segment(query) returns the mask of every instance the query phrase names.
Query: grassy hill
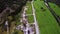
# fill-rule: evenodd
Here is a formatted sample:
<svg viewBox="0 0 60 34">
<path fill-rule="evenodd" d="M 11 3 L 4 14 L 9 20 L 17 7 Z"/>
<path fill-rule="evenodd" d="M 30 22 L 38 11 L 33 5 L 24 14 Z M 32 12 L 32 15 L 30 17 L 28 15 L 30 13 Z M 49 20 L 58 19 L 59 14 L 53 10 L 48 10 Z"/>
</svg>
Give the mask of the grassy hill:
<svg viewBox="0 0 60 34">
<path fill-rule="evenodd" d="M 44 2 L 39 0 L 34 1 L 34 6 L 36 11 L 36 18 L 37 18 L 37 22 L 38 22 L 39 27 L 41 34 L 60 34 L 60 28 L 54 17 L 53 16 L 45 5 Z M 43 9 L 40 8 L 43 7 Z M 44 9 L 44 10 L 43 10 Z"/>
</svg>

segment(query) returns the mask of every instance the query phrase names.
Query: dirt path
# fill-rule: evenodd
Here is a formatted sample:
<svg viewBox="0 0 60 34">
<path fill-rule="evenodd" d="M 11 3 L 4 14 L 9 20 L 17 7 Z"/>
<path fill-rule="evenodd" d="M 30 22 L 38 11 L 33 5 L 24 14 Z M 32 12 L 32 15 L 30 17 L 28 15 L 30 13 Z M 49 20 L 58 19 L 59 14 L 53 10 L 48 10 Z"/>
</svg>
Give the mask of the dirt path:
<svg viewBox="0 0 60 34">
<path fill-rule="evenodd" d="M 39 29 L 36 18 L 35 11 L 33 4 L 34 1 L 31 2 L 32 8 L 34 19 L 35 26 L 36 32 L 36 34 L 40 34 L 39 31 Z"/>
</svg>

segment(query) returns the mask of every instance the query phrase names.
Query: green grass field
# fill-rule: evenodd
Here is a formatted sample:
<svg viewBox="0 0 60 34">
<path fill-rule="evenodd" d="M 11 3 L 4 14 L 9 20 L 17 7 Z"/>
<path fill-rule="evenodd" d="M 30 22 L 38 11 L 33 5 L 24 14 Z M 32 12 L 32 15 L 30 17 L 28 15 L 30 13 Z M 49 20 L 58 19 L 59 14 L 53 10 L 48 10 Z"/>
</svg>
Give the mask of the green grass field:
<svg viewBox="0 0 60 34">
<path fill-rule="evenodd" d="M 33 14 L 32 11 L 32 9 L 31 2 L 27 2 L 26 5 L 27 7 L 28 5 L 28 11 L 27 9 L 26 14 Z M 27 18 L 29 23 L 33 23 L 34 21 L 33 15 L 28 15 Z"/>
<path fill-rule="evenodd" d="M 28 21 L 29 23 L 33 23 L 34 22 L 34 18 L 33 15 L 29 15 L 28 17 L 27 15 Z"/>
<path fill-rule="evenodd" d="M 26 14 L 32 14 L 32 7 L 30 2 L 28 2 L 27 1 L 26 6 L 28 6 L 28 11 L 27 9 Z"/>
<path fill-rule="evenodd" d="M 49 2 L 50 7 L 54 10 L 56 14 L 60 16 L 60 6 L 59 8 L 56 4 Z"/>
<path fill-rule="evenodd" d="M 35 2 L 34 0 L 34 5 L 36 12 L 36 16 L 39 27 L 41 34 L 60 34 L 60 27 L 55 19 L 48 9 L 45 5 L 43 1 L 37 0 Z M 42 6 L 45 10 L 44 12 L 41 8 Z"/>
</svg>

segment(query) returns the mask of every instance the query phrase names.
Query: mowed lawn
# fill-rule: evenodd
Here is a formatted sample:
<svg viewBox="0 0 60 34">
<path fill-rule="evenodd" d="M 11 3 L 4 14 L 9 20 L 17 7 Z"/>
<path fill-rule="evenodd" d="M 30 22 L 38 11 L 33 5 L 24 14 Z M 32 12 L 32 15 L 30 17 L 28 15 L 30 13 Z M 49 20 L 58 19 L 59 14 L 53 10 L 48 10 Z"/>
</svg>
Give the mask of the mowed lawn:
<svg viewBox="0 0 60 34">
<path fill-rule="evenodd" d="M 34 23 L 34 19 L 33 15 L 29 15 L 30 16 L 27 16 L 29 24 L 30 23 Z"/>
<path fill-rule="evenodd" d="M 26 5 L 27 7 L 28 5 L 28 11 L 27 9 L 26 14 L 33 14 L 32 9 L 31 2 L 27 2 Z M 33 15 L 28 15 L 27 18 L 29 23 L 33 23 L 34 21 L 34 19 Z"/>
<path fill-rule="evenodd" d="M 39 27 L 39 29 L 41 33 L 42 34 L 60 34 L 60 27 L 55 19 L 48 9 L 45 5 L 43 1 L 37 0 L 35 1 L 34 2 L 34 7 L 36 12 L 36 16 Z M 44 11 L 40 8 L 43 7 Z"/>
<path fill-rule="evenodd" d="M 56 14 L 60 16 L 60 6 L 59 8 L 56 4 L 49 2 L 50 7 L 54 10 Z"/>
<path fill-rule="evenodd" d="M 32 14 L 32 7 L 30 2 L 28 2 L 27 1 L 26 6 L 28 6 L 28 11 L 27 9 L 26 14 Z"/>
</svg>

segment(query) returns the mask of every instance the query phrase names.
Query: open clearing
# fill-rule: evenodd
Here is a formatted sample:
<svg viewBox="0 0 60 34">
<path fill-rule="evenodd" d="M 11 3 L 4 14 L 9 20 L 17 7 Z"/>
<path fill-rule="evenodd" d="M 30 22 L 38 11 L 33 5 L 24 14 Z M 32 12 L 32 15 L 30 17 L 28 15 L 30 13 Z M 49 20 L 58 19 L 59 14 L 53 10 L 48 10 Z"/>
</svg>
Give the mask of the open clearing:
<svg viewBox="0 0 60 34">
<path fill-rule="evenodd" d="M 60 34 L 60 28 L 57 22 L 53 16 L 50 12 L 45 5 L 43 1 L 37 0 L 35 1 L 34 2 L 34 6 L 36 11 L 36 15 L 39 26 L 41 34 Z M 45 10 L 44 12 L 41 8 L 42 6 L 44 10 L 45 8 Z"/>
</svg>

